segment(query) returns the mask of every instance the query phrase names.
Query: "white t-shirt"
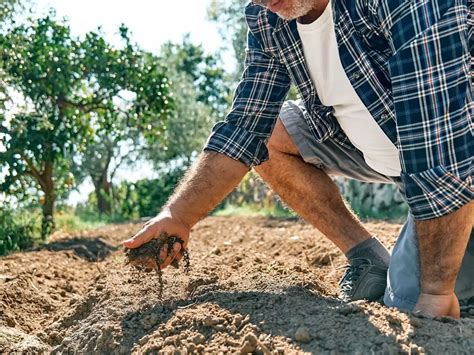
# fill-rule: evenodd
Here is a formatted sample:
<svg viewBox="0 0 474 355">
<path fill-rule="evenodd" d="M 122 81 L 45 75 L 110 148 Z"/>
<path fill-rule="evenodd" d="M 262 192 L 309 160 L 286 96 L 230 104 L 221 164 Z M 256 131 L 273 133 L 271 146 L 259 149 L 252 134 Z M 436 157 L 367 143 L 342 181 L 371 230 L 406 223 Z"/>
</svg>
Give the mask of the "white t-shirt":
<svg viewBox="0 0 474 355">
<path fill-rule="evenodd" d="M 334 107 L 334 113 L 335 117 L 353 145 L 361 151 L 367 164 L 379 173 L 389 176 L 400 176 L 401 169 L 398 150 L 378 125 L 353 88 L 345 72 L 340 60 L 334 28 L 332 9 L 331 3 L 329 3 L 322 15 L 315 22 L 308 24 L 296 23 L 302 41 L 304 54 L 311 77 L 315 85 L 322 104 Z"/>
</svg>

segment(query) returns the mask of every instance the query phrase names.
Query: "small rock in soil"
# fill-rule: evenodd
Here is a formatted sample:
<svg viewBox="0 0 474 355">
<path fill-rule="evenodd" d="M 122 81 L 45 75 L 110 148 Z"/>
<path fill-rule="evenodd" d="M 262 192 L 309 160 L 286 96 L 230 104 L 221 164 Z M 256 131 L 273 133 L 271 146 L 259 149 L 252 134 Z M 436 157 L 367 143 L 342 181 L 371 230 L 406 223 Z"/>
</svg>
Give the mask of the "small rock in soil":
<svg viewBox="0 0 474 355">
<path fill-rule="evenodd" d="M 338 308 L 338 312 L 341 314 L 346 315 L 353 313 L 359 312 L 360 311 L 360 307 L 356 304 L 345 304 Z"/>
<path fill-rule="evenodd" d="M 207 316 L 203 321 L 204 325 L 211 327 L 215 326 L 216 325 L 221 322 L 221 319 L 209 316 Z"/>
<path fill-rule="evenodd" d="M 214 247 L 216 248 L 212 249 L 211 253 L 215 255 L 221 255 L 221 251 L 218 247 Z"/>
<path fill-rule="evenodd" d="M 197 345 L 204 344 L 205 340 L 206 340 L 205 336 L 201 334 L 198 334 L 189 340 L 192 340 L 190 341 Z"/>
<path fill-rule="evenodd" d="M 300 327 L 296 330 L 295 335 L 295 340 L 299 342 L 305 343 L 309 343 L 311 341 L 311 337 L 309 331 L 306 327 Z"/>
<path fill-rule="evenodd" d="M 252 353 L 256 350 L 258 345 L 258 340 L 254 333 L 250 333 L 245 336 L 245 337 L 242 343 L 241 349 L 240 350 L 241 354 L 245 354 Z"/>
<path fill-rule="evenodd" d="M 418 328 L 422 327 L 423 323 L 423 322 L 420 318 L 412 316 L 412 317 L 409 318 L 410 320 L 411 325 L 414 327 Z"/>
</svg>

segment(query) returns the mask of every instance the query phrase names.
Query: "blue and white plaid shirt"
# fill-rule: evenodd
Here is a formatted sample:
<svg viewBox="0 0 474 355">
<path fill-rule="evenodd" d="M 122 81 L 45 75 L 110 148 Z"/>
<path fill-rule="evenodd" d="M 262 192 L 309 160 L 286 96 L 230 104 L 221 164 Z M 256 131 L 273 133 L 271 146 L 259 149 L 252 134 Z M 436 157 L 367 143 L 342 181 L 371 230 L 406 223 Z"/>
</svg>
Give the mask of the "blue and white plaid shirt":
<svg viewBox="0 0 474 355">
<path fill-rule="evenodd" d="M 474 149 L 472 117 L 474 106 L 472 98 L 473 50 L 472 36 L 474 6 L 472 1 L 451 0 L 332 0 L 336 36 L 341 60 L 349 79 L 359 96 L 381 128 L 399 150 L 402 170 L 401 176 L 406 186 L 406 195 L 412 214 L 418 219 L 428 219 L 443 216 L 459 208 L 474 198 L 472 158 Z M 314 137 L 321 143 L 330 136 L 344 146 L 354 149 L 333 115 L 333 109 L 321 103 L 305 62 L 302 45 L 295 21 L 285 21 L 267 9 L 251 3 L 244 10 L 249 28 L 245 70 L 235 93 L 232 109 L 224 121 L 216 124 L 204 149 L 220 152 L 251 167 L 258 165 L 268 159 L 266 144 L 275 124 L 291 83 L 295 84 L 306 107 L 305 118 Z"/>
</svg>

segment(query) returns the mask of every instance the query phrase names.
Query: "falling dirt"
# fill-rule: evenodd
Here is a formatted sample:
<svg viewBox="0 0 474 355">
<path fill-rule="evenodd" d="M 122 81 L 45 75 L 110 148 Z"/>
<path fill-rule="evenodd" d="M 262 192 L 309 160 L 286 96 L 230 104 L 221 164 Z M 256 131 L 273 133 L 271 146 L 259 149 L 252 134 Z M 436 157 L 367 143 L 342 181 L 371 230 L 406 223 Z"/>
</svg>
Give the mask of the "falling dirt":
<svg viewBox="0 0 474 355">
<path fill-rule="evenodd" d="M 131 249 L 125 248 L 124 252 L 125 258 L 125 265 L 129 265 L 140 272 L 147 272 L 156 271 L 159 283 L 158 294 L 161 298 L 164 289 L 163 274 L 161 266 L 164 263 L 165 259 L 174 255 L 173 249 L 176 243 L 181 246 L 180 251 L 184 259 L 186 275 L 189 273 L 190 263 L 189 253 L 184 247 L 184 241 L 178 237 L 174 236 L 170 236 L 166 233 L 161 233 L 159 236 L 143 244 L 137 248 Z M 179 266 L 179 262 L 177 257 L 169 264 L 177 269 Z M 164 250 L 165 255 L 160 255 L 162 250 Z"/>
<path fill-rule="evenodd" d="M 56 234 L 46 248 L 11 255 L 0 259 L 0 353 L 158 353 L 245 353 L 268 354 L 305 353 L 378 353 L 383 354 L 416 353 L 474 353 L 474 315 L 467 312 L 459 322 L 448 318 L 437 320 L 420 319 L 406 313 L 363 301 L 344 304 L 335 298 L 344 258 L 329 241 L 304 222 L 244 217 L 211 217 L 202 222 L 193 230 L 190 242 L 191 268 L 188 276 L 182 269 L 168 268 L 163 271 L 164 291 L 160 299 L 158 278 L 136 273 L 124 266 L 125 256 L 119 242 L 138 230 L 142 224 L 127 224 L 108 226 L 95 231 L 72 236 Z M 365 225 L 388 246 L 392 248 L 400 225 L 378 222 Z"/>
</svg>

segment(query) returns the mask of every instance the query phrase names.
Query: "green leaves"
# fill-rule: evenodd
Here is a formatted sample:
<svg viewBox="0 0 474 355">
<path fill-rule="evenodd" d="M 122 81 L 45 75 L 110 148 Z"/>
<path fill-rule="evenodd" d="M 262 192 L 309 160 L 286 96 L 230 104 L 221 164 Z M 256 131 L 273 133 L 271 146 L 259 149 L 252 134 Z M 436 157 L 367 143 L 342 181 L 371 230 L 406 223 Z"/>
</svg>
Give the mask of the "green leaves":
<svg viewBox="0 0 474 355">
<path fill-rule="evenodd" d="M 90 32 L 83 38 L 73 37 L 67 23 L 57 21 L 50 15 L 27 24 L 14 27 L 0 36 L 0 73 L 2 81 L 10 90 L 18 93 L 24 102 L 15 102 L 19 107 L 8 124 L 4 120 L 0 124 L 0 141 L 7 150 L 0 154 L 0 170 L 5 169 L 6 175 L 0 183 L 0 191 L 22 194 L 30 187 L 41 190 L 47 196 L 44 211 L 51 215 L 53 209 L 54 199 L 71 188 L 69 172 L 73 163 L 73 155 L 83 153 L 96 136 L 106 134 L 116 137 L 127 134 L 127 130 L 134 130 L 150 140 L 158 140 L 167 120 L 174 110 L 166 70 L 156 57 L 139 49 L 130 39 L 126 26 L 119 27 L 122 44 L 118 49 L 105 40 L 100 32 Z"/>
</svg>

